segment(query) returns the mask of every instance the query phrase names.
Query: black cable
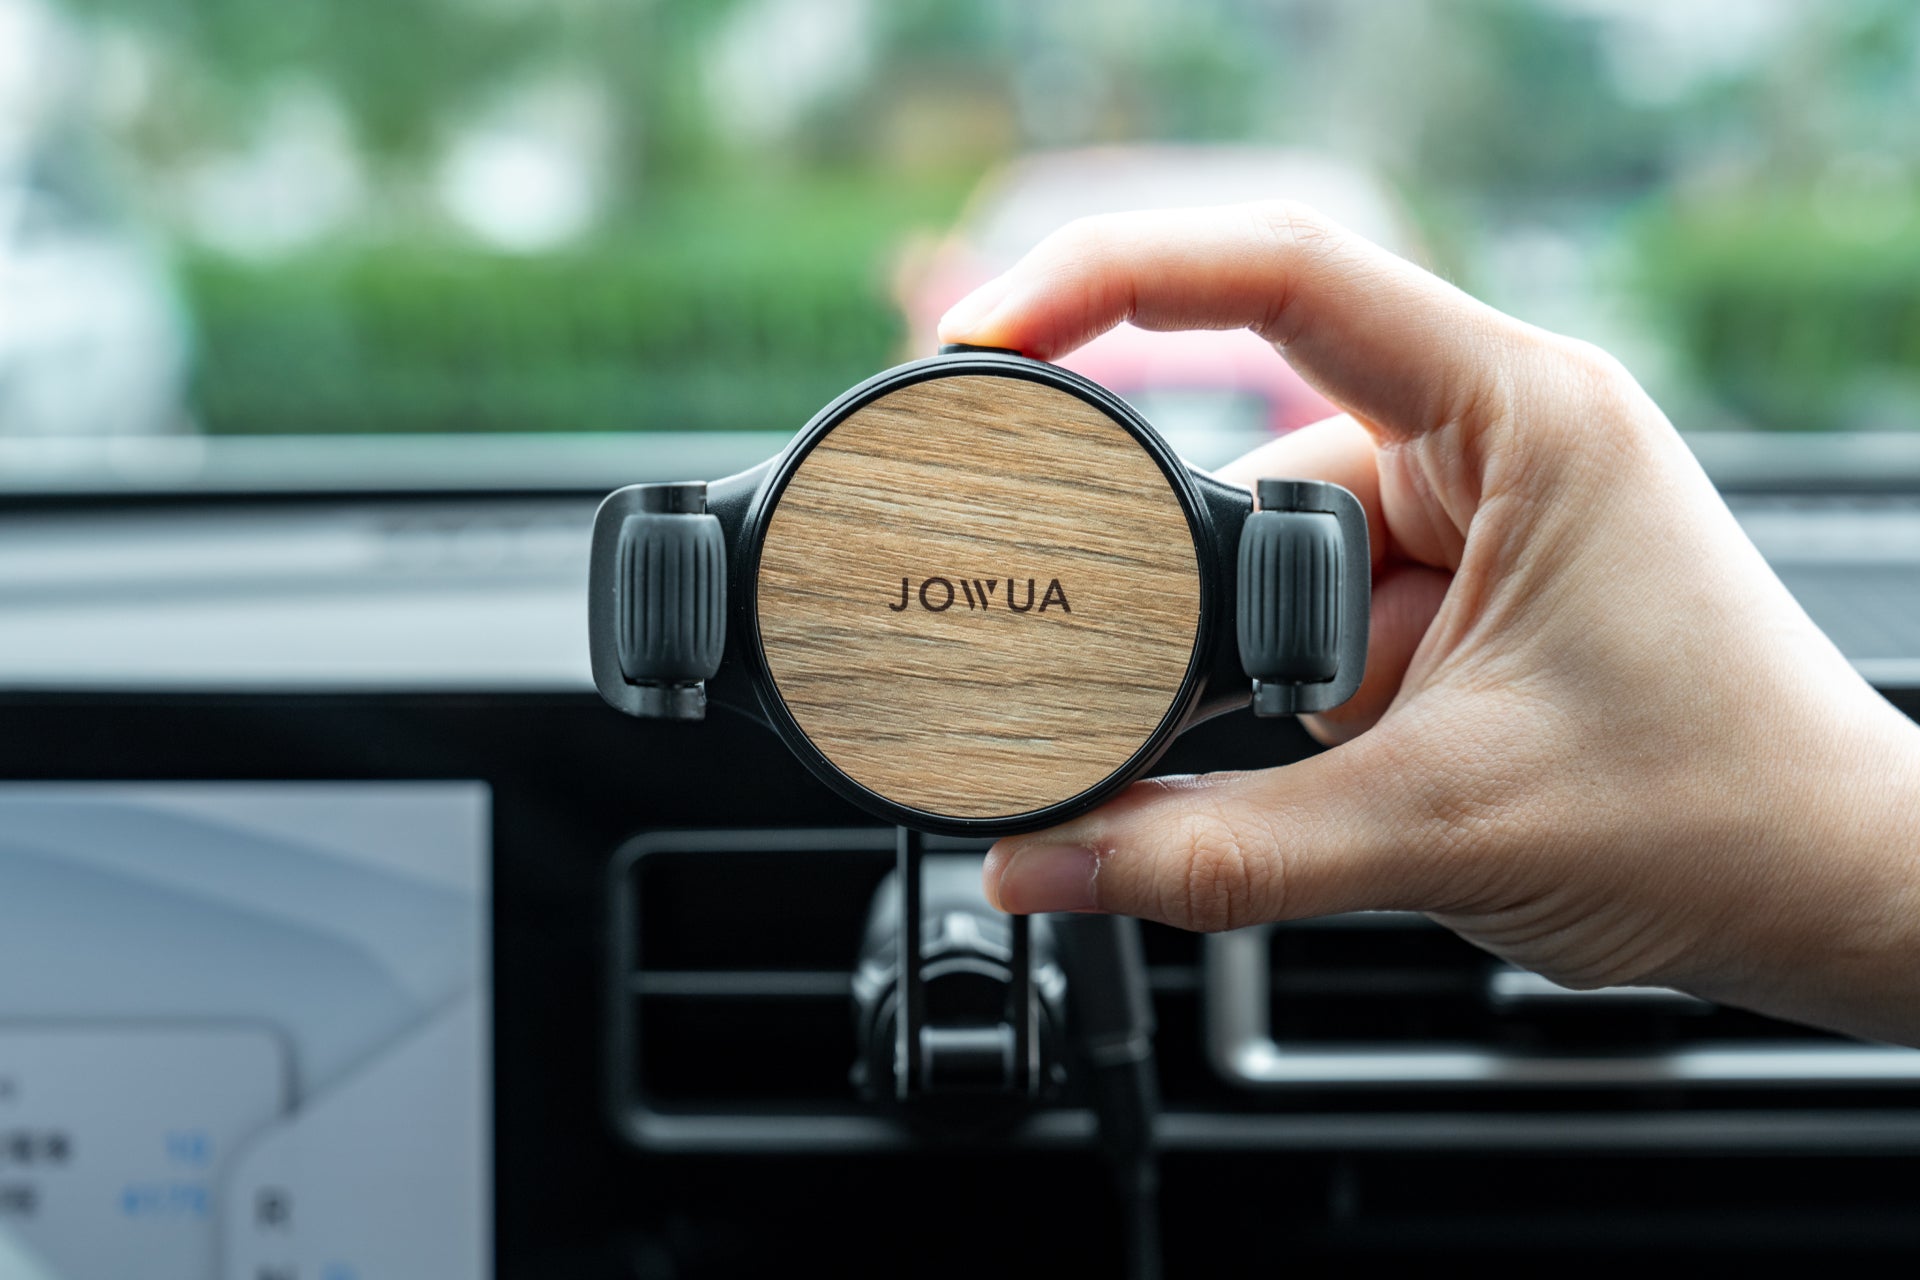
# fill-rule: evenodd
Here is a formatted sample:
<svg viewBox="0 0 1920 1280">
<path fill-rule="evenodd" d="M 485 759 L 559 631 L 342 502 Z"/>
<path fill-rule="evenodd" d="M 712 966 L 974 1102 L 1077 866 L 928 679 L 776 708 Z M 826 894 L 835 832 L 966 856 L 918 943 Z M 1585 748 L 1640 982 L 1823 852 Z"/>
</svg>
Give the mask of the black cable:
<svg viewBox="0 0 1920 1280">
<path fill-rule="evenodd" d="M 1152 1042 L 1155 1027 L 1138 922 L 1129 918 L 1087 914 L 1062 914 L 1051 917 L 1070 994 L 1069 1031 L 1077 1052 L 1126 1224 L 1128 1274 L 1136 1280 L 1158 1280 L 1162 1270 L 1159 1212 L 1159 1174 L 1153 1127 L 1160 1103 Z"/>
<path fill-rule="evenodd" d="M 1163 1268 L 1159 1214 L 1159 1174 L 1157 1158 L 1150 1151 L 1135 1162 L 1130 1176 L 1122 1179 L 1131 1185 L 1122 1189 L 1122 1207 L 1129 1215 L 1127 1270 L 1130 1280 L 1160 1280 Z"/>
</svg>

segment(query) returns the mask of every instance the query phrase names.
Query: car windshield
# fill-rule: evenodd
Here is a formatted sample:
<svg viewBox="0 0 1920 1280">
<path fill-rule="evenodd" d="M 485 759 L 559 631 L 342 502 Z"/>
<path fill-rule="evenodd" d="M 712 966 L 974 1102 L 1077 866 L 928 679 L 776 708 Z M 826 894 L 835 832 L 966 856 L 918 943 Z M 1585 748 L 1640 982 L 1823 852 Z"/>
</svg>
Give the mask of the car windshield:
<svg viewBox="0 0 1920 1280">
<path fill-rule="evenodd" d="M 669 447 L 692 467 L 758 455 L 852 382 L 931 348 L 938 314 L 1059 223 L 1091 211 L 1287 196 L 1302 198 L 1514 314 L 1616 351 L 1686 431 L 1760 450 L 1775 435 L 1817 433 L 1843 456 L 1920 424 L 1920 7 L 1903 0 L 1467 0 L 1023 4 L 884 0 L 0 0 L 0 488 L 186 480 L 216 462 L 261 485 L 323 477 L 343 457 L 376 474 L 570 478 L 604 464 L 598 445 Z M 1121 334 L 1081 354 L 1077 366 L 1139 404 L 1206 465 L 1331 410 L 1249 335 Z"/>
</svg>

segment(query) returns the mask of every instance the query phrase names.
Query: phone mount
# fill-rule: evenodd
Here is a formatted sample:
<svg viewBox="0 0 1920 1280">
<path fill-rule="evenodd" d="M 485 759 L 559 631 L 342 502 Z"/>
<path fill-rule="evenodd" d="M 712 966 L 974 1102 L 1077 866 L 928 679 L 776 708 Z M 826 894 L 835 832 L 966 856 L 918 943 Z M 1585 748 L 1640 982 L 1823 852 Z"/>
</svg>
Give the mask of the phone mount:
<svg viewBox="0 0 1920 1280">
<path fill-rule="evenodd" d="M 1364 511 L 1350 492 L 1328 482 L 1263 478 L 1252 495 L 1185 464 L 1132 408 L 1090 380 L 1011 351 L 946 347 L 939 356 L 882 372 L 829 403 L 775 459 L 721 481 L 626 486 L 601 503 L 592 534 L 589 618 L 593 677 L 604 700 L 632 716 L 697 721 L 712 700 L 767 723 L 827 786 L 898 828 L 891 952 L 863 968 L 855 999 L 870 1093 L 890 1074 L 893 1097 L 919 1115 L 967 1098 L 1030 1106 L 1057 1065 L 1043 1040 L 1055 997 L 1036 992 L 1033 925 L 1026 915 L 1008 920 L 1004 946 L 964 918 L 969 945 L 950 945 L 954 911 L 927 913 L 924 834 L 997 837 L 1073 819 L 1144 774 L 1186 726 L 1249 703 L 1263 716 L 1328 711 L 1353 695 L 1365 670 L 1371 555 Z M 1069 1037 L 1135 1232 L 1129 1251 L 1139 1275 L 1155 1272 L 1152 1013 L 1133 921 L 1063 915 L 1045 937 L 1069 972 Z M 929 997 L 959 956 L 991 978 L 985 1005 L 939 1008 Z"/>
<path fill-rule="evenodd" d="M 1097 384 L 1056 366 L 999 350 L 953 349 L 876 375 L 827 405 L 775 459 L 713 483 L 642 484 L 615 490 L 598 509 L 592 540 L 589 619 L 593 677 L 605 701 L 632 716 L 695 721 L 713 701 L 769 724 L 824 783 L 878 817 L 921 833 L 994 836 L 1042 828 L 1084 813 L 1145 773 L 1186 726 L 1245 704 L 1268 716 L 1329 710 L 1354 694 L 1366 664 L 1371 565 L 1364 510 L 1345 488 L 1314 480 L 1261 479 L 1254 495 L 1185 464 L 1134 410 Z"/>
<path fill-rule="evenodd" d="M 853 984 L 858 1057 L 853 1077 L 864 1098 L 893 1101 L 935 1129 L 977 1131 L 1017 1119 L 1065 1077 L 1064 977 L 1050 923 L 993 911 L 981 890 L 978 854 L 927 852 L 921 834 L 897 827 L 895 871 L 874 892 Z"/>
</svg>

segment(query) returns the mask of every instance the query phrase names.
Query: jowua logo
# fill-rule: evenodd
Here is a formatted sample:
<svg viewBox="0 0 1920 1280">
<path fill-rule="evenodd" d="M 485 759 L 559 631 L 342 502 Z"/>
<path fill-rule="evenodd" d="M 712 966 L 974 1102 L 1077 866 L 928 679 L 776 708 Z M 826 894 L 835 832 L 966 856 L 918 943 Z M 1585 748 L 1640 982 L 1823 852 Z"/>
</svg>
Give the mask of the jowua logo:
<svg viewBox="0 0 1920 1280">
<path fill-rule="evenodd" d="M 1001 608 L 1017 614 L 1044 613 L 1051 607 L 1066 613 L 1073 612 L 1059 578 L 1051 579 L 1036 599 L 1037 579 L 949 579 L 937 576 L 920 579 L 916 590 L 913 578 L 903 576 L 900 580 L 898 603 L 888 603 L 889 611 L 904 612 L 917 601 L 920 608 L 932 612 L 944 612 L 963 602 L 967 610 Z M 1020 598 L 1024 586 L 1024 601 Z"/>
</svg>

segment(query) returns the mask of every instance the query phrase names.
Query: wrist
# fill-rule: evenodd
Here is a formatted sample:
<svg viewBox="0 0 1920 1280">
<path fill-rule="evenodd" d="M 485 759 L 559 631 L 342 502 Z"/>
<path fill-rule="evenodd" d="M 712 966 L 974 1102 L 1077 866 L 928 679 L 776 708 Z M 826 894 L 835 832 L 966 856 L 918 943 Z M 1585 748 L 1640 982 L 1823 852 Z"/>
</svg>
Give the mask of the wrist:
<svg viewBox="0 0 1920 1280">
<path fill-rule="evenodd" d="M 1733 930 L 1739 958 L 1699 987 L 1711 999 L 1868 1038 L 1920 1045 L 1920 728 L 1876 697 L 1871 711 L 1847 721 L 1845 737 L 1816 752 L 1796 752 L 1788 765 L 1796 777 L 1777 794 L 1784 804 L 1764 806 L 1779 816 L 1763 860 L 1778 868 L 1745 930 Z"/>
</svg>

